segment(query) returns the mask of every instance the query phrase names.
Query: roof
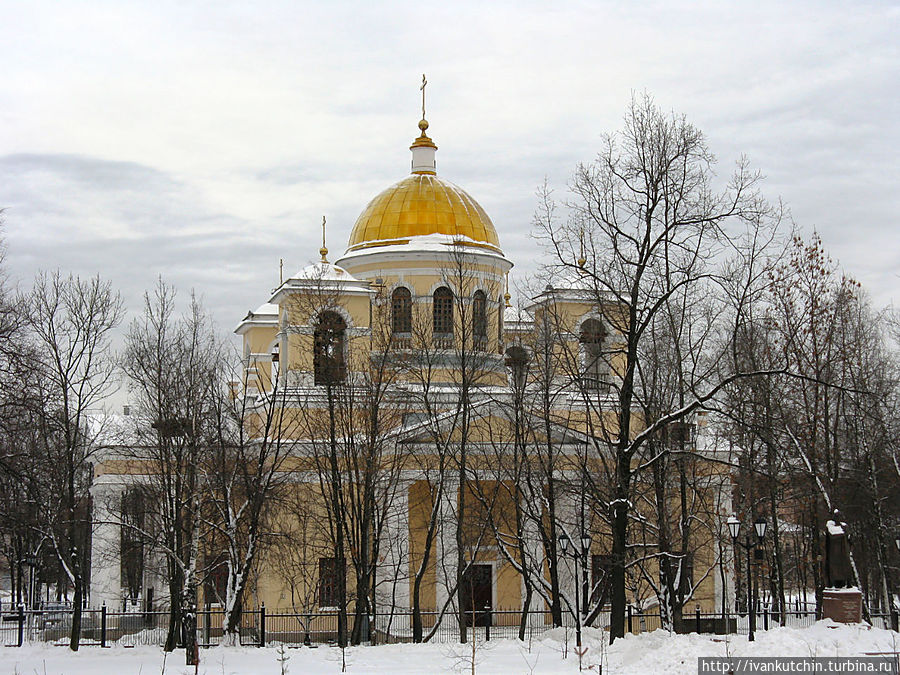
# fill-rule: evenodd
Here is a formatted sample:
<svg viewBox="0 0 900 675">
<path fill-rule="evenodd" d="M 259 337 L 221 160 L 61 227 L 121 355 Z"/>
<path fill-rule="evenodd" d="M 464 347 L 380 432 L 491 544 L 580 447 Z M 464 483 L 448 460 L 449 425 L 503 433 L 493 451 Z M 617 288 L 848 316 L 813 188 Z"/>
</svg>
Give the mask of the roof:
<svg viewBox="0 0 900 675">
<path fill-rule="evenodd" d="M 333 264 L 323 261 L 318 261 L 303 268 L 287 280 L 321 281 L 354 282 L 359 281 L 343 268 Z"/>
<path fill-rule="evenodd" d="M 277 325 L 278 317 L 278 306 L 271 303 L 264 303 L 255 310 L 249 312 L 233 331 L 237 334 L 242 334 L 251 327 L 256 326 L 270 326 Z"/>
<path fill-rule="evenodd" d="M 530 326 L 534 320 L 533 316 L 526 310 L 522 308 L 514 306 L 509 306 L 504 309 L 504 316 L 503 318 L 505 327 L 510 328 L 514 328 L 522 325 L 523 324 Z"/>
<path fill-rule="evenodd" d="M 470 241 L 500 252 L 499 238 L 491 220 L 480 204 L 461 188 L 434 175 L 423 173 L 415 173 L 387 188 L 371 200 L 357 220 L 349 238 L 347 252 L 375 246 L 407 243 L 410 238 L 426 235 L 445 235 L 464 242 Z"/>
</svg>

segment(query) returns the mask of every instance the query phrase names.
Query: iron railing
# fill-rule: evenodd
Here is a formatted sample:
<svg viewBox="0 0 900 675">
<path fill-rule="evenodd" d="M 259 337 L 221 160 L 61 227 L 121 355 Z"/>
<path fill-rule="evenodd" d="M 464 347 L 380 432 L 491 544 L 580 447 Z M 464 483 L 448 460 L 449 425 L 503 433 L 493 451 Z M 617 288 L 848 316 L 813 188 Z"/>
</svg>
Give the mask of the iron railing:
<svg viewBox="0 0 900 675">
<path fill-rule="evenodd" d="M 337 612 L 278 610 L 272 611 L 262 607 L 243 610 L 238 635 L 238 643 L 244 646 L 335 644 L 340 643 Z M 169 611 L 109 611 L 105 606 L 99 609 L 84 609 L 79 642 L 84 646 L 111 646 L 164 645 L 169 625 Z M 20 607 L 0 613 L 0 645 L 20 646 L 29 641 L 68 645 L 72 626 L 72 610 L 29 610 Z M 524 616 L 521 609 L 498 609 L 467 618 L 467 631 L 477 639 L 519 638 L 532 639 L 555 627 L 548 610 L 529 610 Z M 402 609 L 370 615 L 364 641 L 373 644 L 413 643 L 413 616 L 410 610 Z M 680 632 L 747 634 L 750 627 L 747 612 L 704 613 L 697 610 L 683 612 Z M 817 619 L 815 608 L 795 606 L 784 612 L 772 611 L 767 604 L 761 604 L 757 616 L 757 631 L 763 631 L 780 626 L 799 628 L 811 626 Z M 421 612 L 423 635 L 430 642 L 446 643 L 459 641 L 458 617 L 453 611 L 435 612 Z M 224 610 L 208 606 L 197 612 L 197 642 L 204 647 L 219 645 L 223 639 Z M 659 611 L 641 611 L 629 605 L 626 616 L 625 631 L 636 635 L 664 627 Z M 897 630 L 897 614 L 871 611 L 869 616 L 874 627 Z M 609 612 L 601 612 L 591 624 L 594 629 L 609 630 Z M 562 626 L 566 631 L 575 629 L 575 618 L 564 612 Z M 354 618 L 350 613 L 345 641 L 349 641 Z"/>
</svg>

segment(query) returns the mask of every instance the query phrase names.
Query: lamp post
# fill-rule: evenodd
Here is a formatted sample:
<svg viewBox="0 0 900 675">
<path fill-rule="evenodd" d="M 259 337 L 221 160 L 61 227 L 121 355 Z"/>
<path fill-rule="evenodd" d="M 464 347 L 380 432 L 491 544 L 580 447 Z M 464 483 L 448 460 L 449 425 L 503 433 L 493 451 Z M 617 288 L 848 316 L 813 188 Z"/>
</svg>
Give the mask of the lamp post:
<svg viewBox="0 0 900 675">
<path fill-rule="evenodd" d="M 747 578 L 748 590 L 747 597 L 749 620 L 749 641 L 755 641 L 756 617 L 756 594 L 758 590 L 758 581 L 754 589 L 751 561 L 751 551 L 754 551 L 757 562 L 762 560 L 763 554 L 762 548 L 767 528 L 767 521 L 763 518 L 757 518 L 753 524 L 757 541 L 753 541 L 751 533 L 747 533 L 746 542 L 740 542 L 739 537 L 741 522 L 733 515 L 726 520 L 731 535 L 736 557 L 739 546 L 745 549 L 747 556 Z"/>
<path fill-rule="evenodd" d="M 29 568 L 29 591 L 27 600 L 27 604 L 30 610 L 35 609 L 36 600 L 35 587 L 36 568 L 40 562 L 36 555 L 28 555 L 23 560 L 23 564 Z"/>
<path fill-rule="evenodd" d="M 896 631 L 900 630 L 900 616 L 898 616 L 898 609 L 893 600 L 893 595 L 891 595 L 890 600 L 891 626 L 892 630 Z M 895 542 L 898 552 L 900 552 L 900 530 L 895 535 Z"/>
<path fill-rule="evenodd" d="M 33 612 L 36 608 L 35 580 L 36 576 L 36 569 L 39 564 L 39 559 L 37 555 L 32 554 L 24 557 L 22 563 L 29 568 L 29 579 L 28 596 L 26 600 L 26 604 L 29 611 L 28 618 L 28 634 L 32 637 L 33 628 L 33 624 L 35 616 Z"/>
<path fill-rule="evenodd" d="M 565 530 L 558 538 L 560 550 L 563 555 L 570 555 L 574 561 L 575 612 L 576 616 L 576 644 L 579 650 L 582 646 L 581 621 L 582 623 L 580 598 L 581 592 L 578 571 L 578 566 L 579 560 L 582 560 L 583 569 L 586 562 L 587 554 L 590 549 L 591 539 L 590 535 L 583 531 L 580 537 L 581 551 L 573 547 L 571 553 L 569 554 L 569 547 L 572 542 Z M 585 598 L 585 605 L 587 602 L 587 598 Z"/>
</svg>

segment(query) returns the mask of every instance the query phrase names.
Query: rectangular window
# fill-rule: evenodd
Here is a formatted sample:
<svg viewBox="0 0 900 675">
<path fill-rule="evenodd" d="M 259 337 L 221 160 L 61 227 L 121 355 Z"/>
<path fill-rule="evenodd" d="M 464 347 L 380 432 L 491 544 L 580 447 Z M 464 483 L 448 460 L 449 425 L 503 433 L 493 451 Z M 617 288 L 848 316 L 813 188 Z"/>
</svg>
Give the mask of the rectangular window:
<svg viewBox="0 0 900 675">
<path fill-rule="evenodd" d="M 337 558 L 323 558 L 319 558 L 319 607 L 338 607 L 340 603 L 340 584 L 342 571 Z"/>
<path fill-rule="evenodd" d="M 691 422 L 678 421 L 672 423 L 669 427 L 669 437 L 673 445 L 677 448 L 683 446 L 690 446 L 694 438 L 694 426 Z"/>
</svg>

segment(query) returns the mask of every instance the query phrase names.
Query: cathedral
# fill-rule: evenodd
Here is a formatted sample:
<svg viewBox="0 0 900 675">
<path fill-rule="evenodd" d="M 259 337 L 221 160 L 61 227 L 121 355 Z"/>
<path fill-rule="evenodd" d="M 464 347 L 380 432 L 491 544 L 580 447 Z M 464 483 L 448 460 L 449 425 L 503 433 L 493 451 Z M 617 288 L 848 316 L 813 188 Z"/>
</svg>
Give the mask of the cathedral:
<svg viewBox="0 0 900 675">
<path fill-rule="evenodd" d="M 604 309 L 576 273 L 556 279 L 521 308 L 510 305 L 509 274 L 513 266 L 490 217 L 472 195 L 438 175 L 436 152 L 423 112 L 411 150 L 411 174 L 377 194 L 359 214 L 342 255 L 332 256 L 323 239 L 318 261 L 285 278 L 260 307 L 247 313 L 234 330 L 243 344 L 243 377 L 233 393 L 246 408 L 245 422 L 249 436 L 283 445 L 266 525 L 271 535 L 257 558 L 243 604 L 315 614 L 365 602 L 365 613 L 422 610 L 426 632 L 446 610 L 471 613 L 475 624 L 493 610 L 544 610 L 554 596 L 578 602 L 585 618 L 603 608 L 609 560 L 609 532 L 591 496 L 597 437 L 614 421 L 618 345 L 609 307 Z M 97 525 L 93 541 L 90 603 L 120 606 L 155 589 L 158 603 L 165 603 L 164 584 L 147 564 L 140 579 L 129 579 L 121 530 L 101 512 L 119 504 L 123 471 L 111 460 L 97 462 L 93 493 Z M 691 585 L 692 602 L 712 612 L 721 600 L 725 582 L 710 535 L 684 564 L 684 582 Z M 208 575 L 200 589 L 205 603 L 220 603 L 225 581 L 215 572 L 216 546 L 206 545 Z M 647 606 L 653 595 L 652 585 L 635 573 L 629 600 Z"/>
</svg>

